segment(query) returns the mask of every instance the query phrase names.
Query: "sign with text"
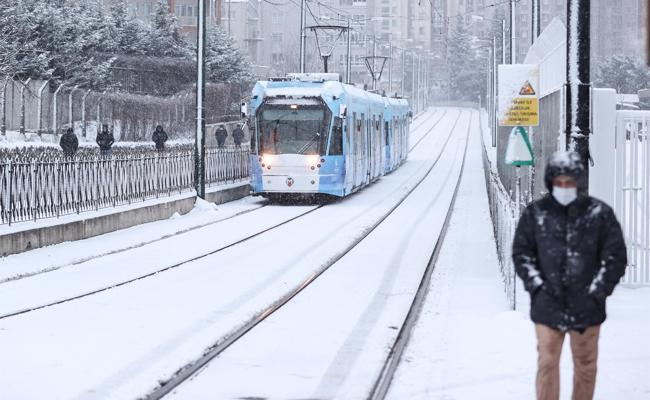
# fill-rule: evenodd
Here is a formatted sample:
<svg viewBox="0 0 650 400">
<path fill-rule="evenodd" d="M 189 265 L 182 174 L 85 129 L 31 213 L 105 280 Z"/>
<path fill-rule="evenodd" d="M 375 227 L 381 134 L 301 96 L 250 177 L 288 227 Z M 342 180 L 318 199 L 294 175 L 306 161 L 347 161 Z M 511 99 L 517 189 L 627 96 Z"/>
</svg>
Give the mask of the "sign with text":
<svg viewBox="0 0 650 400">
<path fill-rule="evenodd" d="M 519 64 L 514 65 L 499 65 L 498 86 L 499 112 L 498 118 L 500 126 L 539 126 L 539 68 L 537 65 Z"/>
</svg>

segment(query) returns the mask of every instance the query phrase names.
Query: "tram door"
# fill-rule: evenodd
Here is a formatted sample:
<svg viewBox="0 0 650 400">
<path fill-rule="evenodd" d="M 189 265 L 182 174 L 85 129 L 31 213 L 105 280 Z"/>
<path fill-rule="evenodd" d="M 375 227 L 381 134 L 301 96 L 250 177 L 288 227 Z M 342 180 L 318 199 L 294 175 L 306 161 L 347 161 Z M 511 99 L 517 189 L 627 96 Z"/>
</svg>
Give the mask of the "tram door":
<svg viewBox="0 0 650 400">
<path fill-rule="evenodd" d="M 373 145 L 372 134 L 372 130 L 374 121 L 369 117 L 366 121 L 366 147 L 368 164 L 367 165 L 368 172 L 367 173 L 367 185 L 372 181 L 372 174 L 374 170 Z"/>
</svg>

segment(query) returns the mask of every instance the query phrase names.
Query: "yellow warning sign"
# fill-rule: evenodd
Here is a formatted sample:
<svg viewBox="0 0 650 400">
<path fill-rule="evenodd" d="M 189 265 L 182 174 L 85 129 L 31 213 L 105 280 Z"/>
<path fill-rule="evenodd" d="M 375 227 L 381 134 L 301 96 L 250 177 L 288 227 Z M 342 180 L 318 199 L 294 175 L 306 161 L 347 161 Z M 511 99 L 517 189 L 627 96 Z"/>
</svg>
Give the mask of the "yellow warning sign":
<svg viewBox="0 0 650 400">
<path fill-rule="evenodd" d="M 537 65 L 515 64 L 517 65 L 499 65 L 499 84 L 498 97 L 499 105 L 498 110 L 500 126 L 539 126 L 539 69 Z"/>
<path fill-rule="evenodd" d="M 536 98 L 528 98 L 521 97 L 512 99 L 510 108 L 506 110 L 500 121 L 500 126 L 537 126 L 539 123 L 539 100 Z"/>
<path fill-rule="evenodd" d="M 519 93 L 521 95 L 525 96 L 532 95 L 536 95 L 535 91 L 529 81 L 526 81 L 524 85 L 521 89 Z"/>
</svg>

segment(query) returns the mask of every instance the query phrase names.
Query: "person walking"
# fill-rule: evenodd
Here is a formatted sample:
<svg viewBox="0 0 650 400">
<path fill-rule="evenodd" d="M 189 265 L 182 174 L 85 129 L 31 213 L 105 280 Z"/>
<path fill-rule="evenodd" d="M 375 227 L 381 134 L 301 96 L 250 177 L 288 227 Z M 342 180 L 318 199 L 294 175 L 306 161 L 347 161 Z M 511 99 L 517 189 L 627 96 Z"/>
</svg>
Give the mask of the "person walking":
<svg viewBox="0 0 650 400">
<path fill-rule="evenodd" d="M 114 138 L 113 134 L 109 130 L 107 124 L 102 124 L 102 131 L 96 136 L 96 141 L 100 148 L 100 154 L 103 156 L 109 156 L 113 153 L 111 149 L 114 142 Z"/>
<path fill-rule="evenodd" d="M 245 135 L 243 129 L 238 126 L 233 130 L 232 135 L 235 146 L 240 147 L 242 143 L 243 139 Z"/>
<path fill-rule="evenodd" d="M 225 147 L 225 143 L 227 136 L 227 132 L 224 126 L 225 125 L 218 125 L 220 126 L 216 129 L 215 134 L 216 139 L 218 148 L 222 148 Z"/>
<path fill-rule="evenodd" d="M 161 125 L 157 125 L 155 130 L 152 136 L 152 139 L 155 144 L 156 150 L 160 152 L 164 151 L 165 147 L 165 143 L 168 139 L 168 135 L 167 134 L 163 129 Z"/>
<path fill-rule="evenodd" d="M 545 182 L 550 194 L 529 205 L 524 211 L 517 226 L 513 244 L 513 259 L 517 273 L 531 297 L 530 316 L 535 325 L 538 347 L 538 366 L 536 378 L 537 400 L 559 400 L 559 364 L 563 341 L 569 335 L 574 366 L 573 400 L 589 400 L 593 398 L 596 380 L 599 328 L 606 318 L 606 299 L 611 294 L 625 271 L 627 260 L 626 248 L 620 225 L 612 209 L 602 201 L 578 192 L 577 183 L 584 172 L 584 165 L 576 152 L 556 152 L 551 157 L 545 170 Z"/>
<path fill-rule="evenodd" d="M 77 151 L 79 144 L 77 136 L 74 133 L 73 128 L 68 128 L 65 133 L 61 136 L 59 144 L 62 149 L 64 156 L 69 157 L 73 157 Z"/>
</svg>

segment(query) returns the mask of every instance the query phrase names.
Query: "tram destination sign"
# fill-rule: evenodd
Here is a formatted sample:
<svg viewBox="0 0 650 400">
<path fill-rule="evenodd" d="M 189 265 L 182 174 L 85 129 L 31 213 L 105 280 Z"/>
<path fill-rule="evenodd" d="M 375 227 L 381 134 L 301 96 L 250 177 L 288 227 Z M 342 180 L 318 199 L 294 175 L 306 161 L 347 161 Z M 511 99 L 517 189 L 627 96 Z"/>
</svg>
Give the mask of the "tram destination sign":
<svg viewBox="0 0 650 400">
<path fill-rule="evenodd" d="M 498 89 L 499 103 L 499 113 L 498 118 L 500 126 L 539 126 L 539 70 L 538 65 L 518 64 L 516 65 L 499 65 L 499 85 Z"/>
</svg>

